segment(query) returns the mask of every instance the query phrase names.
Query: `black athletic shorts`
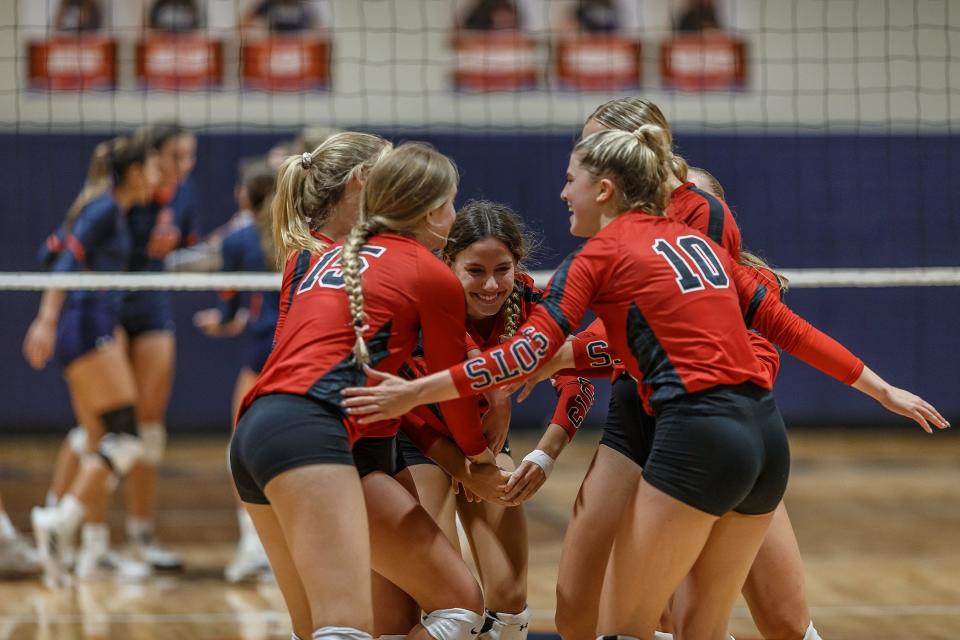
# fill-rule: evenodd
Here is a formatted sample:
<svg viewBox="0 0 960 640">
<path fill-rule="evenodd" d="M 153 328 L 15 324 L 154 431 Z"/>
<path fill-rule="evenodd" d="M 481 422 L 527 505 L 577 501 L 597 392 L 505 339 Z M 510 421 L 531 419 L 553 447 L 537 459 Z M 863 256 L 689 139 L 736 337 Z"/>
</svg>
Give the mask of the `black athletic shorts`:
<svg viewBox="0 0 960 640">
<path fill-rule="evenodd" d="M 318 464 L 354 465 L 347 432 L 342 422 L 339 410 L 331 405 L 299 395 L 273 394 L 257 398 L 240 419 L 230 445 L 230 466 L 236 488 L 243 503 L 270 504 L 262 490 L 268 482 L 281 473 L 297 467 Z"/>
<path fill-rule="evenodd" d="M 377 471 L 383 472 L 393 477 L 407 467 L 399 451 L 397 435 L 388 437 L 379 437 L 361 438 L 355 442 L 352 453 L 356 467 L 361 477 Z"/>
<path fill-rule="evenodd" d="M 747 382 L 741 385 L 716 387 L 669 401 L 658 408 L 652 450 L 643 470 L 645 482 L 692 507 L 717 516 L 733 511 L 749 515 L 765 514 L 775 510 L 786 489 L 790 463 L 789 449 L 784 423 L 771 393 Z"/>
<path fill-rule="evenodd" d="M 645 465 L 651 449 L 655 430 L 655 419 L 644 411 L 638 392 L 637 384 L 628 374 L 624 373 L 612 383 L 607 416 L 600 443 L 618 452 L 642 467 Z"/>
<path fill-rule="evenodd" d="M 436 463 L 420 450 L 402 430 L 397 436 L 401 457 L 404 463 L 404 467 L 408 467 L 418 465 L 432 465 L 436 466 Z M 500 452 L 512 457 L 512 452 L 510 447 L 508 438 Z"/>
</svg>

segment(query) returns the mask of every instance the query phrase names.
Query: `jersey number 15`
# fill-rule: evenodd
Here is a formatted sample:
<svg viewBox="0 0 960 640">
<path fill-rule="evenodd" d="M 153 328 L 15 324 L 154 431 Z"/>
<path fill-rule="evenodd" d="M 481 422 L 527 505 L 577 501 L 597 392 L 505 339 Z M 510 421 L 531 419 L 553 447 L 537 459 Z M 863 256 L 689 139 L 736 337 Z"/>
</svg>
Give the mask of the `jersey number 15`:
<svg viewBox="0 0 960 640">
<path fill-rule="evenodd" d="M 318 285 L 322 287 L 338 289 L 344 288 L 345 284 L 342 271 L 341 254 L 342 247 L 336 247 L 321 256 L 319 260 L 298 289 L 297 294 L 302 294 Z M 368 257 L 379 257 L 387 250 L 383 247 L 368 245 L 364 245 L 358 250 L 360 265 L 359 273 L 363 273 L 369 266 Z"/>
<path fill-rule="evenodd" d="M 676 281 L 683 294 L 705 289 L 705 282 L 714 288 L 728 288 L 729 280 L 717 255 L 708 242 L 696 235 L 678 236 L 675 243 L 679 246 L 680 252 L 668 241 L 661 238 L 656 240 L 653 245 L 654 251 L 665 259 L 676 274 Z"/>
</svg>

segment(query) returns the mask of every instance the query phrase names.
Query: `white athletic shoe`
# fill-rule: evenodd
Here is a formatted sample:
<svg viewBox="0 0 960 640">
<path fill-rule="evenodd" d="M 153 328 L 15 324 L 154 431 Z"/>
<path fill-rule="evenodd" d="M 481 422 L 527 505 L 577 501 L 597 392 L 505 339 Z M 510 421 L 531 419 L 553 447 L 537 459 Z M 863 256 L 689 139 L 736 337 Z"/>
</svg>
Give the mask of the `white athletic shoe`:
<svg viewBox="0 0 960 640">
<path fill-rule="evenodd" d="M 135 556 L 152 567 L 153 569 L 161 571 L 174 571 L 183 569 L 183 563 L 181 557 L 175 552 L 160 546 L 155 540 L 151 539 L 135 541 L 131 543 L 130 547 Z"/>
<path fill-rule="evenodd" d="M 11 538 L 0 540 L 0 577 L 13 578 L 30 576 L 40 574 L 41 568 L 39 555 L 34 547 L 22 535 L 18 534 Z"/>
<path fill-rule="evenodd" d="M 135 559 L 126 557 L 112 551 L 107 546 L 97 548 L 81 548 L 77 556 L 75 572 L 76 576 L 79 580 L 87 580 L 105 577 L 115 577 L 122 580 L 133 581 L 141 581 L 151 576 L 152 572 L 150 565 Z"/>
<path fill-rule="evenodd" d="M 237 583 L 250 580 L 261 580 L 271 578 L 272 572 L 268 558 L 258 538 L 254 537 L 243 540 L 238 544 L 233 560 L 225 567 L 224 576 L 229 583 Z"/>
<path fill-rule="evenodd" d="M 67 531 L 66 524 L 59 515 L 57 508 L 43 507 L 34 507 L 31 512 L 31 522 L 44 575 L 43 581 L 50 589 L 69 585 L 69 577 L 65 565 L 65 557 L 72 555 L 73 541 L 73 532 Z"/>
</svg>

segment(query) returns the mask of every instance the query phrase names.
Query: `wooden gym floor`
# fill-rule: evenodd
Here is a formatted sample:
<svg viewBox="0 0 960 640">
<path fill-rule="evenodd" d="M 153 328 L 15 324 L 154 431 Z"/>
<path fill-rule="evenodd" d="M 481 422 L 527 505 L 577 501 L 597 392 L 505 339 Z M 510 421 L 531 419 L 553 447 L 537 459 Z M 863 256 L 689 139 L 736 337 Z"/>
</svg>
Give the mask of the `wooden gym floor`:
<svg viewBox="0 0 960 640">
<path fill-rule="evenodd" d="M 896 431 L 859 430 L 792 433 L 793 473 L 786 501 L 804 553 L 809 599 L 817 626 L 825 640 L 960 639 L 960 439 L 946 433 L 929 436 L 905 423 Z M 279 593 L 272 583 L 231 586 L 222 581 L 222 568 L 231 556 L 236 529 L 222 439 L 174 438 L 161 476 L 158 523 L 162 539 L 184 555 L 188 567 L 180 574 L 157 576 L 143 583 L 121 583 L 111 579 L 82 583 L 61 592 L 48 591 L 35 580 L 0 582 L 0 640 L 97 638 L 286 640 L 290 636 Z M 596 445 L 597 432 L 585 432 L 569 447 L 550 480 L 526 507 L 530 523 L 530 607 L 534 615 L 531 630 L 553 632 L 554 583 L 561 540 L 574 496 Z M 29 506 L 41 503 L 58 442 L 51 440 L 6 439 L 0 442 L 0 490 L 15 524 L 22 530 L 28 527 Z M 733 614 L 731 631 L 740 639 L 758 637 L 741 602 Z M 517 437 L 513 449 L 521 454 L 532 448 L 531 438 Z M 121 539 L 122 512 L 114 510 L 114 540 Z"/>
</svg>

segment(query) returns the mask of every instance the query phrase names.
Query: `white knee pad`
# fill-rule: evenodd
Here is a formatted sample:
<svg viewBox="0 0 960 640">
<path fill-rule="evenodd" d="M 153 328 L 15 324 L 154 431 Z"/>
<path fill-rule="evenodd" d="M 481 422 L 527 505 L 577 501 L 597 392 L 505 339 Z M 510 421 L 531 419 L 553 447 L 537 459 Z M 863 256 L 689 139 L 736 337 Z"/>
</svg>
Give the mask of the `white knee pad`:
<svg viewBox="0 0 960 640">
<path fill-rule="evenodd" d="M 98 452 L 111 466 L 115 474 L 119 476 L 125 476 L 136 462 L 143 457 L 143 445 L 139 437 L 124 433 L 106 433 L 102 439 L 98 448 Z"/>
<path fill-rule="evenodd" d="M 527 636 L 530 616 L 529 609 L 525 607 L 521 612 L 514 614 L 487 611 L 486 617 L 488 629 L 482 634 L 491 640 L 526 640 Z"/>
<path fill-rule="evenodd" d="M 480 633 L 482 629 L 484 618 L 483 614 L 477 613 L 461 608 L 451 608 L 432 611 L 422 616 L 421 623 L 430 636 L 436 640 L 469 640 Z"/>
<path fill-rule="evenodd" d="M 372 636 L 368 633 L 355 628 L 347 627 L 336 627 L 331 626 L 319 628 L 315 630 L 312 635 L 312 640 L 372 640 Z"/>
<path fill-rule="evenodd" d="M 158 466 L 164 459 L 167 441 L 167 433 L 164 423 L 145 423 L 139 425 L 138 432 L 143 445 L 143 461 L 154 466 Z"/>
<path fill-rule="evenodd" d="M 86 429 L 81 425 L 77 425 L 69 431 L 66 438 L 68 445 L 73 452 L 79 456 L 82 456 L 89 452 L 89 440 Z"/>
<path fill-rule="evenodd" d="M 819 635 L 811 621 L 808 627 L 804 636 L 803 640 L 822 640 L 821 636 Z"/>
</svg>

